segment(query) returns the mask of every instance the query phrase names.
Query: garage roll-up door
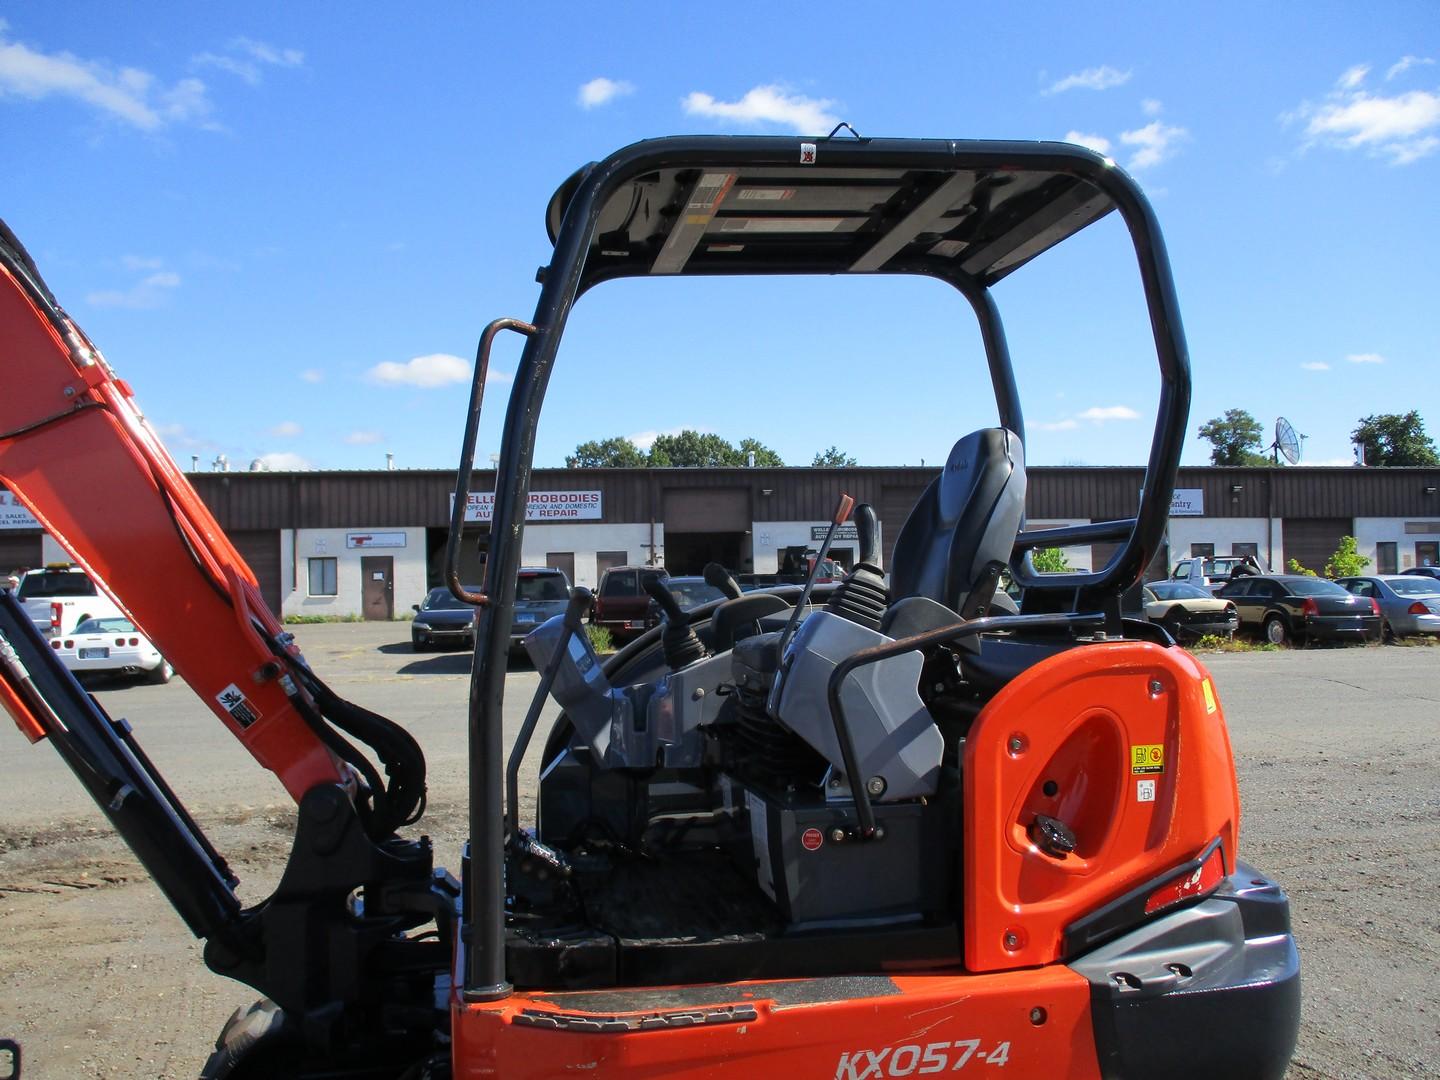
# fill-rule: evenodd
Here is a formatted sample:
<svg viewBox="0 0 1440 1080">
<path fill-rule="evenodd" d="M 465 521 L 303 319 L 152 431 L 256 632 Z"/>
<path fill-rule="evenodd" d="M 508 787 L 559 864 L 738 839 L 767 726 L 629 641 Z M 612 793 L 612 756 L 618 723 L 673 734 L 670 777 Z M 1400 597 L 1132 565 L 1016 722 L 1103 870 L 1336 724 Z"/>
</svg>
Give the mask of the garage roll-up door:
<svg viewBox="0 0 1440 1080">
<path fill-rule="evenodd" d="M 1322 575 L 1324 566 L 1336 549 L 1342 536 L 1353 534 L 1353 518 L 1326 518 L 1304 519 L 1288 518 L 1283 520 L 1283 547 L 1286 564 L 1284 569 L 1288 571 L 1290 559 L 1296 559 L 1302 566 Z"/>
<path fill-rule="evenodd" d="M 278 529 L 228 532 L 228 537 L 256 575 L 262 595 L 274 614 L 279 614 L 282 594 L 282 576 L 280 550 L 280 534 Z"/>
<path fill-rule="evenodd" d="M 0 578 L 16 570 L 37 568 L 41 565 L 42 555 L 42 536 L 38 532 L 31 535 L 0 532 Z"/>
</svg>

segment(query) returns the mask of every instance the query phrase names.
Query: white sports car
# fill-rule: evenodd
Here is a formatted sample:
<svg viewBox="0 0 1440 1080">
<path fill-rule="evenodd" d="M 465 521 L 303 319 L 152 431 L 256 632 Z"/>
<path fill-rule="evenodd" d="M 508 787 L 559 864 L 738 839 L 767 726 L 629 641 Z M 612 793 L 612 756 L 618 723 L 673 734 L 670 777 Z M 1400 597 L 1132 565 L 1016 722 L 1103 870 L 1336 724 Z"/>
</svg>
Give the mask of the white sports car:
<svg viewBox="0 0 1440 1080">
<path fill-rule="evenodd" d="M 76 674 L 101 673 L 124 675 L 144 675 L 149 683 L 166 684 L 173 675 L 173 668 L 128 619 L 117 617 L 89 618 L 78 624 L 70 634 L 51 638 L 51 645 L 67 668 Z"/>
</svg>

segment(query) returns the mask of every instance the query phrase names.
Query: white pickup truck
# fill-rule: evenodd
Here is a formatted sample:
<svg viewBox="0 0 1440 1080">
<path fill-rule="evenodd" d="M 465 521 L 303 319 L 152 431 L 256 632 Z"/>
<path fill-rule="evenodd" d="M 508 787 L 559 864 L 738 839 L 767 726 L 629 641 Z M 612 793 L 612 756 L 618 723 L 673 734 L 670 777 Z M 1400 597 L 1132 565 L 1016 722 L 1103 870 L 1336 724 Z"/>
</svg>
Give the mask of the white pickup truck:
<svg viewBox="0 0 1440 1080">
<path fill-rule="evenodd" d="M 31 570 L 22 575 L 16 591 L 16 598 L 22 603 L 34 624 L 47 638 L 71 633 L 77 624 L 88 618 L 125 617 L 125 613 L 80 568 L 72 566 L 49 566 L 43 569 Z"/>
</svg>

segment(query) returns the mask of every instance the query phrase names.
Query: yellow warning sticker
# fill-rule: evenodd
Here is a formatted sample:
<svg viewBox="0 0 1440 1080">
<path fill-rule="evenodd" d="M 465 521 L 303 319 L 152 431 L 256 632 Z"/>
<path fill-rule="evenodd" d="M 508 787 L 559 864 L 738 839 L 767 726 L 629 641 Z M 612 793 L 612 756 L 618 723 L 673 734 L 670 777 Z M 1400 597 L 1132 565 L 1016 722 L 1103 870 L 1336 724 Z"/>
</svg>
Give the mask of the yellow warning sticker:
<svg viewBox="0 0 1440 1080">
<path fill-rule="evenodd" d="M 1138 744 L 1131 746 L 1131 762 L 1132 774 L 1158 774 L 1164 772 L 1164 749 L 1163 744 Z"/>
<path fill-rule="evenodd" d="M 1205 702 L 1207 714 L 1214 714 L 1217 710 L 1217 703 L 1215 693 L 1211 682 L 1207 677 L 1202 680 L 1202 690 Z"/>
</svg>

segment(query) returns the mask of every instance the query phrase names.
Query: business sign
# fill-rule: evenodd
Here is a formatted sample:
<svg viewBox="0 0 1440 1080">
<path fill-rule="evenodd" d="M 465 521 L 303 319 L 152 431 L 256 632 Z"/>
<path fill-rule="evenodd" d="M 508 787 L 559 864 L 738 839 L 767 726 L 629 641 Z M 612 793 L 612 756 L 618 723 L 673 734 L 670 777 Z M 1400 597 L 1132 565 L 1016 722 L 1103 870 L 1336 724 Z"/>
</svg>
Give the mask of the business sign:
<svg viewBox="0 0 1440 1080">
<path fill-rule="evenodd" d="M 552 522 L 590 520 L 600 520 L 602 516 L 602 498 L 600 490 L 586 491 L 531 491 L 526 510 L 526 522 Z M 493 519 L 495 496 L 493 492 L 472 492 L 468 495 L 465 517 L 466 523 L 490 523 Z M 452 511 L 454 497 L 452 493 L 451 498 Z"/>
<path fill-rule="evenodd" d="M 1203 489 L 1174 489 L 1170 511 L 1170 516 L 1204 516 L 1204 494 Z"/>
<path fill-rule="evenodd" d="M 838 527 L 834 539 L 838 541 L 858 541 L 858 529 L 854 523 L 847 523 Z M 811 542 L 823 542 L 829 530 L 829 525 L 811 526 Z"/>
<path fill-rule="evenodd" d="M 406 548 L 406 534 L 402 532 L 347 532 L 346 537 L 346 547 L 350 549 L 395 548 Z"/>
<path fill-rule="evenodd" d="M 12 493 L 0 489 L 0 529 L 36 529 L 40 527 L 38 520 L 26 509 Z"/>
</svg>

